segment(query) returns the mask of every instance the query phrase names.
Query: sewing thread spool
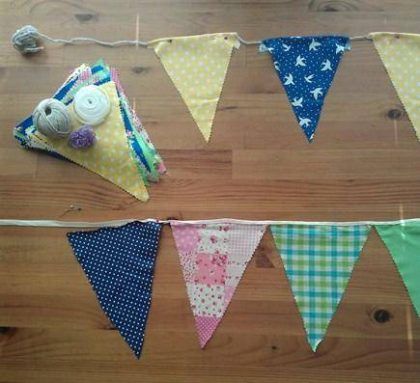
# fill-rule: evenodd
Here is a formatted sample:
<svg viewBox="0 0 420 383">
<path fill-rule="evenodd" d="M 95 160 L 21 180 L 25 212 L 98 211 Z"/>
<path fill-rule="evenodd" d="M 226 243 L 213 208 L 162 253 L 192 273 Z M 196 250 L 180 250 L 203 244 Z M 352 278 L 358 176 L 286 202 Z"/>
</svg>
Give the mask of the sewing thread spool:
<svg viewBox="0 0 420 383">
<path fill-rule="evenodd" d="M 111 104 L 108 96 L 97 86 L 93 85 L 89 85 L 82 88 L 75 94 L 73 106 L 76 116 L 82 123 L 95 126 L 101 124 L 106 118 L 110 112 L 111 108 Z"/>
<path fill-rule="evenodd" d="M 39 132 L 50 138 L 56 139 L 67 137 L 71 131 L 71 119 L 66 107 L 61 101 L 51 98 L 50 99 L 46 99 L 40 102 L 33 112 L 33 121 L 34 125 Z"/>
</svg>

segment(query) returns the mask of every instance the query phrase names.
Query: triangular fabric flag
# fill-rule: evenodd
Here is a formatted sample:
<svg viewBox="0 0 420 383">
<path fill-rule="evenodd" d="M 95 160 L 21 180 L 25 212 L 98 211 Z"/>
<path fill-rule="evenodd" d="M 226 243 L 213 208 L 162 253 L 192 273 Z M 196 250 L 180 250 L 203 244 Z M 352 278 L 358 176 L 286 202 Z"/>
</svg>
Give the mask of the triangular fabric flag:
<svg viewBox="0 0 420 383">
<path fill-rule="evenodd" d="M 400 224 L 390 225 L 375 225 L 376 230 L 390 253 L 407 289 L 413 305 L 418 316 L 420 316 L 420 222 L 405 222 Z"/>
<path fill-rule="evenodd" d="M 238 224 L 226 222 L 192 224 L 172 221 L 171 225 L 177 249 L 180 257 L 180 261 L 195 322 L 201 348 L 209 341 L 221 320 L 230 302 L 242 276 L 260 241 L 266 229 L 266 225 L 252 224 Z"/>
<path fill-rule="evenodd" d="M 379 32 L 370 34 L 373 40 L 377 51 L 383 63 L 395 89 L 406 111 L 416 133 L 418 139 L 420 140 L 420 34 L 392 33 L 387 33 Z"/>
<path fill-rule="evenodd" d="M 149 45 L 155 52 L 188 108 L 199 129 L 207 142 L 210 138 L 214 117 L 225 79 L 233 48 L 239 48 L 240 44 L 236 33 L 217 33 L 194 36 L 174 37 L 154 40 Z"/>
<path fill-rule="evenodd" d="M 161 224 L 153 222 L 142 223 L 138 222 L 133 222 L 117 228 L 104 228 L 94 231 L 86 231 L 68 233 L 68 240 L 78 261 L 83 269 L 96 294 L 102 309 L 121 334 L 136 356 L 140 357 L 143 344 L 146 324 L 152 298 L 152 284 L 161 228 Z"/>
<path fill-rule="evenodd" d="M 92 88 L 100 89 L 111 101 L 112 106 L 110 114 L 106 120 L 110 120 L 108 124 L 101 124 L 93 128 L 97 137 L 96 144 L 89 148 L 80 149 L 76 152 L 59 154 L 52 146 L 56 145 L 40 133 L 33 115 L 29 116 L 15 127 L 13 132 L 15 137 L 25 148 L 42 150 L 55 157 L 65 157 L 69 160 L 75 159 L 77 163 L 113 182 L 143 201 L 147 200 L 148 196 L 144 187 L 149 181 L 156 182 L 166 170 L 162 159 L 156 150 L 134 110 L 130 105 L 120 82 L 117 70 L 108 66 L 103 60 L 99 60 L 91 66 L 83 64 L 73 70 L 66 80 L 53 95 L 53 98 L 63 103 L 71 114 L 73 131 L 81 127 L 82 121 L 74 119 L 75 99 L 78 94 Z M 130 163 L 125 167 L 126 161 L 130 161 L 126 154 L 127 145 L 138 174 L 136 176 Z M 93 112 L 97 111 L 98 103 L 93 103 L 89 109 Z M 67 145 L 60 145 L 63 150 L 68 150 Z M 125 142 L 121 133 L 125 131 Z M 107 83 L 107 87 L 102 86 Z"/>
<path fill-rule="evenodd" d="M 340 302 L 349 280 L 355 263 L 358 259 L 371 227 L 364 225 L 338 226 L 334 225 L 272 225 L 271 229 L 278 252 L 282 259 L 286 273 L 306 330 L 308 341 L 314 352 L 324 337 L 330 322 Z"/>
<path fill-rule="evenodd" d="M 294 37 L 282 37 L 263 40 L 260 46 L 260 51 L 266 51 L 270 52 L 277 75 L 282 83 L 297 120 L 309 142 L 313 139 L 320 117 L 325 98 L 330 88 L 342 57 L 345 51 L 350 49 L 350 42 L 348 37 L 344 36 L 296 36 Z"/>
<path fill-rule="evenodd" d="M 133 159 L 132 151 L 129 145 L 120 109 L 120 104 L 115 84 L 112 82 L 108 82 L 97 87 L 109 97 L 111 104 L 111 110 L 105 121 L 95 127 L 96 139 L 96 143 L 87 150 L 75 149 L 68 144 L 67 140 L 57 139 L 50 139 L 37 132 L 36 135 L 38 139 L 43 141 L 56 152 L 68 159 L 96 173 L 109 180 L 142 201 L 147 201 L 149 197 L 145 184 L 140 175 L 136 163 Z M 72 122 L 72 126 L 78 126 L 83 125 L 78 120 L 71 103 L 67 108 Z"/>
</svg>

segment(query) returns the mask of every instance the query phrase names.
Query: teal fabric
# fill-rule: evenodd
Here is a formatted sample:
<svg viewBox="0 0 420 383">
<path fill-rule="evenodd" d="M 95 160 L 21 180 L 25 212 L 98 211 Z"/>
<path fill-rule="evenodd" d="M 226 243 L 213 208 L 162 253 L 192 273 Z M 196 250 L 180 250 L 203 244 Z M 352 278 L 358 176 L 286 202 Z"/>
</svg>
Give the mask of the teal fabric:
<svg viewBox="0 0 420 383">
<path fill-rule="evenodd" d="M 277 249 L 282 259 L 295 299 L 303 320 L 310 346 L 315 351 L 324 337 L 330 322 L 336 310 L 349 281 L 355 263 L 358 259 L 371 227 L 364 225 L 340 226 L 332 225 L 290 225 L 272 225 L 271 229 Z"/>
</svg>

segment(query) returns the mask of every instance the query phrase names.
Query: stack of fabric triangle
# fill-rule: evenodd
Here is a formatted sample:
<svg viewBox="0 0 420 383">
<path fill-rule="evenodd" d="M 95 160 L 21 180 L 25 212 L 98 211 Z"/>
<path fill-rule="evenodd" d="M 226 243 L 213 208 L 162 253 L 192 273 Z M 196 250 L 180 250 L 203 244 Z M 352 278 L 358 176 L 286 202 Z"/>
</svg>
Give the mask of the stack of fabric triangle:
<svg viewBox="0 0 420 383">
<path fill-rule="evenodd" d="M 96 86 L 109 97 L 111 104 L 111 112 L 103 123 L 95 127 L 96 137 L 96 143 L 92 148 L 81 150 L 74 149 L 64 140 L 57 140 L 49 138 L 39 132 L 34 124 L 32 114 L 14 128 L 14 137 L 26 148 L 42 150 L 54 156 L 63 157 L 84 167 L 98 174 L 122 188 L 143 202 L 149 198 L 146 187 L 150 181 L 157 182 L 162 174 L 166 171 L 163 161 L 153 145 L 134 110 L 130 106 L 119 80 L 117 71 L 100 60 L 92 66 L 83 64 L 74 70 L 63 84 L 52 97 L 65 105 L 71 116 L 73 130 L 78 128 L 81 124 L 74 115 L 72 106 L 75 95 L 79 90 L 87 86 Z"/>
</svg>

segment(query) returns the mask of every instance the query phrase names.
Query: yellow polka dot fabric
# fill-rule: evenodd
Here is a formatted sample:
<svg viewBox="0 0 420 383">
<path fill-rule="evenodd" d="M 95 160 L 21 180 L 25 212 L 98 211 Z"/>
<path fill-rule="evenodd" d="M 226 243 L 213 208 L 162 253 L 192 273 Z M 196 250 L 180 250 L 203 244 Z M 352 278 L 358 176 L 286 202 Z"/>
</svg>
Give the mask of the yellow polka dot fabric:
<svg viewBox="0 0 420 383">
<path fill-rule="evenodd" d="M 239 48 L 240 44 L 236 33 L 219 33 L 194 36 L 165 38 L 153 41 L 149 45 L 155 52 L 188 108 L 190 112 L 206 141 L 210 139 L 213 122 L 217 106 L 225 79 L 233 48 Z"/>
<path fill-rule="evenodd" d="M 412 123 L 418 139 L 420 140 L 420 34 L 391 33 L 382 32 L 371 34 L 376 48 L 395 88 L 402 103 Z"/>
<path fill-rule="evenodd" d="M 120 111 L 120 105 L 114 82 L 109 82 L 99 86 L 109 97 L 111 104 L 111 112 L 103 123 L 94 127 L 97 141 L 93 146 L 87 149 L 74 149 L 68 145 L 68 141 L 65 139 L 55 140 L 49 139 L 39 133 L 37 138 L 44 141 L 57 152 L 64 157 L 100 175 L 128 192 L 137 198 L 142 201 L 148 201 L 148 195 L 147 190 L 140 175 L 137 167 L 132 157 L 131 150 L 128 143 L 124 125 Z M 76 117 L 71 103 L 67 108 L 71 116 L 73 130 L 78 128 L 82 125 Z"/>
</svg>

